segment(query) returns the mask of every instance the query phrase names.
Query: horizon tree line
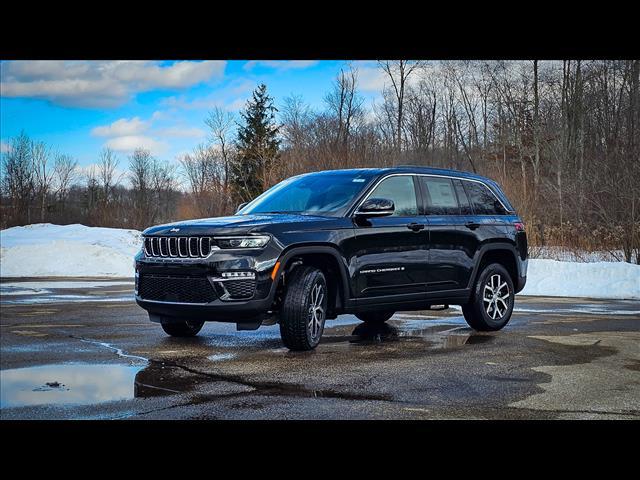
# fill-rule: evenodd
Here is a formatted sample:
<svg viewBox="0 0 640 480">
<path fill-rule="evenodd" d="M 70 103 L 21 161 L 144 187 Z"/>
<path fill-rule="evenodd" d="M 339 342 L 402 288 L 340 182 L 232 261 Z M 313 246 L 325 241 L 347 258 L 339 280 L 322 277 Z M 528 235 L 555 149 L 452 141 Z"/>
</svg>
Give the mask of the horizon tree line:
<svg viewBox="0 0 640 480">
<path fill-rule="evenodd" d="M 385 83 L 380 100 L 368 108 L 359 89 L 359 71 L 351 64 L 342 68 L 324 98 L 323 108 L 313 109 L 300 95 L 283 98 L 277 109 L 264 84 L 258 86 L 239 117 L 217 107 L 203 119 L 209 133 L 208 140 L 174 162 L 158 160 L 142 148 L 128 155 L 125 174 L 119 174 L 120 159 L 109 149 L 101 151 L 95 166 L 82 173 L 73 159 L 21 134 L 10 140 L 10 148 L 2 157 L 2 227 L 47 221 L 136 228 L 181 219 L 232 214 L 239 203 L 250 200 L 280 180 L 299 173 L 336 168 L 379 167 L 410 164 L 466 170 L 489 176 L 500 182 L 526 224 L 531 246 L 590 251 L 607 250 L 620 260 L 640 263 L 640 71 L 640 60 L 488 61 L 378 61 L 378 69 Z"/>
</svg>

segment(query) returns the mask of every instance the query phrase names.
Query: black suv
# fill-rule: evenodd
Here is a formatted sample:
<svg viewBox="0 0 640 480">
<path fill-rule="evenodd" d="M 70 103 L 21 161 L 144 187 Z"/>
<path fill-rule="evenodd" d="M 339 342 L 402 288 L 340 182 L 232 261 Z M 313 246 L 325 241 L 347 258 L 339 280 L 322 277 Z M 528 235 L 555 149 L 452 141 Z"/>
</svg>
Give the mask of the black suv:
<svg viewBox="0 0 640 480">
<path fill-rule="evenodd" d="M 396 311 L 421 310 L 451 305 L 461 305 L 467 323 L 476 330 L 500 330 L 509 320 L 514 306 L 514 294 L 522 290 L 526 282 L 527 244 L 523 223 L 496 182 L 472 173 L 421 167 L 398 167 L 394 168 L 338 170 L 304 174 L 284 180 L 239 209 L 234 216 L 186 221 L 152 227 L 143 232 L 144 243 L 135 260 L 135 300 L 170 336 L 196 336 L 205 321 L 235 322 L 239 331 L 279 323 L 283 343 L 292 350 L 312 350 L 320 341 L 326 319 L 335 319 L 339 314 L 352 313 L 364 322 L 383 323 Z"/>
</svg>

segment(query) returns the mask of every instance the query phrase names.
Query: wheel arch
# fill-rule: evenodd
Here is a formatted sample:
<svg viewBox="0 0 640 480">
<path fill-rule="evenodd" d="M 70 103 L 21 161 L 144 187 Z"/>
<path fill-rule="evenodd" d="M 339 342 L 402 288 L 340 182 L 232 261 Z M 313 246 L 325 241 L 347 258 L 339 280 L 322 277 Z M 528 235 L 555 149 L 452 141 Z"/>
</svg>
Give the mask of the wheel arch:
<svg viewBox="0 0 640 480">
<path fill-rule="evenodd" d="M 473 288 L 479 275 L 486 265 L 493 263 L 501 264 L 507 271 L 511 278 L 514 288 L 517 288 L 519 275 L 519 269 L 516 250 L 514 246 L 508 243 L 491 243 L 483 246 L 478 255 L 478 260 L 474 268 L 468 287 Z"/>
<path fill-rule="evenodd" d="M 298 265 L 306 265 L 315 267 L 323 272 L 327 280 L 330 305 L 328 309 L 330 314 L 334 315 L 344 307 L 346 301 L 349 297 L 349 284 L 346 267 L 342 256 L 336 248 L 330 245 L 309 245 L 293 247 L 287 250 L 279 257 L 280 267 L 274 282 L 277 290 L 286 286 L 286 278 Z"/>
</svg>

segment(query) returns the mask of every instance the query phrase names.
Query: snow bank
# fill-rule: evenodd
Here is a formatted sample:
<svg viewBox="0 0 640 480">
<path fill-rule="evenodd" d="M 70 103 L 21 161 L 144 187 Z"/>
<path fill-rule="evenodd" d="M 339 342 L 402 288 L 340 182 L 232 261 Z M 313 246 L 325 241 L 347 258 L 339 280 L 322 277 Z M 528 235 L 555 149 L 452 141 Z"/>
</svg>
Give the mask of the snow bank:
<svg viewBox="0 0 640 480">
<path fill-rule="evenodd" d="M 30 276 L 34 277 L 49 276 L 106 276 L 133 277 L 132 259 L 142 245 L 140 232 L 133 230 L 91 227 L 76 224 L 63 226 L 48 224 L 36 224 L 23 227 L 16 227 L 0 231 L 1 262 L 0 277 Z M 530 259 L 527 284 L 522 295 L 581 297 L 624 299 L 640 299 L 640 266 L 621 262 L 606 262 L 584 263 L 560 261 L 545 259 Z"/>
<path fill-rule="evenodd" d="M 521 294 L 538 296 L 587 297 L 596 298 L 625 299 L 640 299 L 640 266 L 622 262 L 601 262 L 589 263 L 567 262 L 545 259 L 529 259 L 527 284 Z"/>
<path fill-rule="evenodd" d="M 135 230 L 89 227 L 78 224 L 61 226 L 46 223 L 11 228 L 0 231 L 0 277 L 32 277 L 63 276 L 67 277 L 92 276 L 133 277 L 133 257 L 141 247 L 141 233 Z"/>
</svg>

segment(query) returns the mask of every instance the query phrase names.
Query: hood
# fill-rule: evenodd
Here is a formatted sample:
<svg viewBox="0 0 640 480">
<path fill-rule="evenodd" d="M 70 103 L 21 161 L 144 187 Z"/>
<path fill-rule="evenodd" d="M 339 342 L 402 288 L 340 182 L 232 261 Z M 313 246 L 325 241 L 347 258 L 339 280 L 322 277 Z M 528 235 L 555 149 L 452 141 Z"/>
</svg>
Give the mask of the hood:
<svg viewBox="0 0 640 480">
<path fill-rule="evenodd" d="M 336 222 L 336 218 L 332 217 L 292 214 L 256 214 L 252 215 L 241 215 L 190 220 L 177 222 L 151 227 L 144 230 L 143 235 L 160 235 L 177 236 L 200 235 L 239 235 L 257 232 L 272 232 L 275 228 L 279 231 L 294 230 L 313 228 L 319 224 Z M 179 231 L 170 231 L 177 228 Z"/>
</svg>

